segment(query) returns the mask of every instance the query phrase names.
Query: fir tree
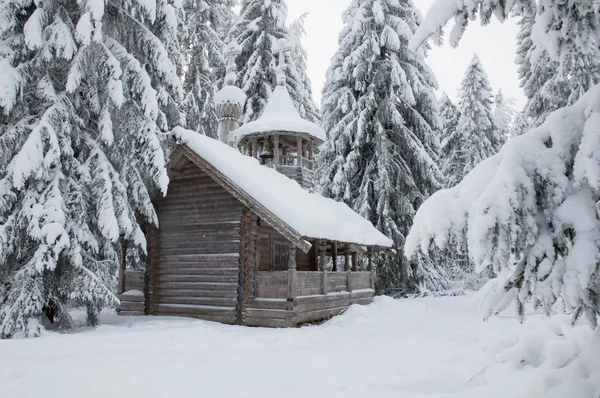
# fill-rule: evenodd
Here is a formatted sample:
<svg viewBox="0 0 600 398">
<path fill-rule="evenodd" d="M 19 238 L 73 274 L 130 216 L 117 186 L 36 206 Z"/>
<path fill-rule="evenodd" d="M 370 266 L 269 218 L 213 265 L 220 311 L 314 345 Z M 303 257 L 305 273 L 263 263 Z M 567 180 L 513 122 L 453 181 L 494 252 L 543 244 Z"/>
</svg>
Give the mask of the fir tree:
<svg viewBox="0 0 600 398">
<path fill-rule="evenodd" d="M 504 142 L 510 136 L 513 124 L 513 119 L 516 113 L 513 107 L 514 103 L 514 99 L 505 97 L 501 90 L 494 96 L 493 109 L 493 119 L 494 127 L 499 135 L 501 136 Z"/>
<path fill-rule="evenodd" d="M 287 12 L 287 6 L 284 0 L 242 0 L 240 17 L 229 33 L 229 40 L 234 40 L 242 46 L 242 53 L 236 59 L 238 74 L 238 85 L 247 94 L 248 98 L 245 105 L 244 122 L 253 121 L 261 115 L 271 93 L 276 86 L 277 68 L 277 58 L 273 53 L 273 46 L 282 39 L 286 39 L 292 46 L 297 46 L 292 37 L 286 24 Z M 286 72 L 286 85 L 295 106 L 310 119 L 315 107 L 309 91 L 306 87 L 306 71 L 300 69 L 305 66 L 296 64 L 294 57 L 288 56 Z"/>
<path fill-rule="evenodd" d="M 436 79 L 424 62 L 424 52 L 413 53 L 407 50 L 408 41 L 420 22 L 419 13 L 411 1 L 383 0 L 354 0 L 344 14 L 344 26 L 339 39 L 340 46 L 327 73 L 327 80 L 323 93 L 323 122 L 328 138 L 319 155 L 320 189 L 324 195 L 346 203 L 394 240 L 397 249 L 401 248 L 416 208 L 444 182 L 437 164 L 438 141 L 436 137 L 440 124 L 434 89 Z M 408 263 L 400 254 L 377 259 L 380 291 L 391 293 L 446 288 L 446 280 L 435 263 L 425 256 Z"/>
<path fill-rule="evenodd" d="M 585 314 L 594 328 L 597 324 L 597 318 L 600 313 L 600 271 L 597 264 L 600 254 L 600 220 L 598 209 L 600 182 L 600 141 L 598 132 L 600 123 L 600 84 L 595 84 L 573 104 L 552 112 L 541 125 L 522 135 L 509 140 L 502 152 L 478 166 L 457 187 L 437 192 L 419 209 L 404 251 L 410 257 L 419 250 L 427 250 L 433 242 L 439 247 L 446 247 L 449 236 L 466 237 L 472 259 L 480 267 L 492 264 L 499 277 L 495 285 L 486 290 L 484 305 L 488 317 L 503 310 L 514 302 L 520 315 L 524 315 L 525 303 L 530 302 L 550 314 L 560 299 L 560 307 L 572 313 L 574 322 Z M 597 57 L 597 45 L 600 41 L 600 1 L 572 1 L 567 8 L 562 1 L 544 0 L 540 6 L 530 37 L 534 45 L 547 52 L 551 60 L 557 62 L 559 70 L 574 72 L 563 76 L 569 85 L 573 82 L 582 91 L 582 68 L 592 65 L 584 60 Z M 484 24 L 493 13 L 503 16 L 524 5 L 524 0 L 512 2 L 475 0 L 467 4 L 457 2 L 450 9 L 447 4 L 437 3 L 430 12 L 431 18 L 415 36 L 410 48 L 416 48 L 431 35 L 438 35 L 453 12 L 459 22 L 452 40 L 456 41 L 466 26 L 467 16 L 482 15 Z M 595 69 L 590 67 L 588 79 L 592 79 Z"/>
<path fill-rule="evenodd" d="M 446 162 L 449 151 L 448 145 L 450 141 L 448 140 L 455 134 L 458 123 L 460 117 L 460 113 L 458 108 L 447 95 L 444 91 L 439 101 L 439 105 L 441 125 L 439 138 L 440 144 L 440 168 L 447 179 L 448 177 L 448 172 Z"/>
<path fill-rule="evenodd" d="M 291 41 L 293 48 L 291 56 L 295 67 L 293 70 L 297 71 L 298 75 L 296 79 L 301 85 L 303 90 L 303 95 L 304 99 L 299 110 L 301 117 L 315 123 L 319 123 L 321 118 L 319 109 L 313 99 L 311 82 L 307 73 L 307 53 L 302 43 L 302 39 L 306 34 L 304 22 L 309 13 L 305 13 L 292 22 L 289 28 Z"/>
<path fill-rule="evenodd" d="M 0 285 L 0 337 L 6 338 L 21 333 L 27 336 L 40 335 L 42 314 L 50 308 L 62 325 L 70 325 L 67 304 L 86 306 L 88 310 L 88 323 L 95 324 L 100 307 L 115 302 L 117 268 L 120 261 L 119 238 L 128 240 L 140 251 L 145 250 L 145 238 L 135 219 L 138 215 L 151 223 L 157 222 L 148 190 L 165 189 L 168 182 L 162 145 L 164 133 L 181 120 L 176 106 L 183 94 L 177 70 L 181 65 L 177 33 L 182 13 L 166 2 L 105 1 L 57 1 L 39 2 L 9 0 L 0 4 L 1 69 L 0 96 Z"/>
<path fill-rule="evenodd" d="M 231 17 L 231 2 L 226 0 L 185 0 L 184 5 L 186 20 L 186 29 L 183 42 L 186 65 L 184 79 L 185 98 L 183 104 L 186 128 L 216 138 L 217 124 L 217 119 L 214 108 L 213 99 L 217 77 L 223 74 L 225 69 L 225 62 L 223 58 L 224 44 L 222 40 L 224 32 Z"/>
<path fill-rule="evenodd" d="M 461 180 L 478 164 L 488 157 L 496 153 L 503 142 L 493 124 L 491 90 L 484 70 L 476 54 L 468 67 L 462 82 L 460 92 L 460 117 L 455 131 L 444 140 L 444 154 L 443 171 L 446 177 L 447 186 L 451 187 Z"/>
<path fill-rule="evenodd" d="M 552 57 L 547 49 L 534 43 L 532 39 L 533 28 L 536 20 L 536 9 L 538 15 L 542 16 L 548 13 L 555 5 L 554 0 L 546 0 L 538 3 L 537 9 L 532 7 L 527 7 L 520 11 L 520 29 L 517 39 L 517 61 L 520 84 L 524 91 L 527 101 L 524 110 L 524 115 L 533 127 L 541 125 L 550 113 L 565 106 L 571 105 L 585 92 L 592 86 L 600 81 L 600 58 L 596 52 L 581 53 L 577 54 L 568 52 L 562 54 L 560 61 L 556 56 Z M 559 28 L 555 21 L 544 27 L 537 25 L 538 35 L 547 35 L 540 30 L 552 31 Z M 556 51 L 552 46 L 551 50 Z"/>
</svg>

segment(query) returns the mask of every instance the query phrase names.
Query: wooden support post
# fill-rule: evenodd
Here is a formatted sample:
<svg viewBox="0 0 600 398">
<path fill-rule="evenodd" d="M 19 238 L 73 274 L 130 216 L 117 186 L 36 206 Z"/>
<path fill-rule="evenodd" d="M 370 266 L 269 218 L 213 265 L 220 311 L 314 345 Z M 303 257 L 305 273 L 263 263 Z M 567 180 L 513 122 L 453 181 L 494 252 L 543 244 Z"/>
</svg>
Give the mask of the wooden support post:
<svg viewBox="0 0 600 398">
<path fill-rule="evenodd" d="M 348 292 L 352 292 L 352 274 L 351 270 L 352 268 L 350 262 L 350 245 L 345 243 L 344 248 L 344 270 L 346 271 L 347 277 L 347 290 Z"/>
<path fill-rule="evenodd" d="M 338 271 L 338 267 L 337 248 L 337 242 L 333 242 L 332 245 L 332 264 L 333 262 L 332 270 L 333 272 L 337 272 Z"/>
<path fill-rule="evenodd" d="M 126 268 L 126 258 L 128 246 L 128 242 L 123 235 L 120 236 L 121 250 L 121 263 L 119 271 L 119 279 L 118 294 L 122 294 L 125 290 L 125 275 L 124 275 Z"/>
<path fill-rule="evenodd" d="M 319 267 L 322 272 L 322 294 L 326 295 L 328 292 L 328 282 L 326 264 L 325 265 L 326 257 L 325 258 L 326 250 L 326 241 L 319 241 L 319 251 L 320 265 Z"/>
<path fill-rule="evenodd" d="M 279 136 L 280 135 L 277 134 L 273 135 L 273 151 L 274 155 L 273 162 L 276 166 L 280 165 L 280 161 L 279 142 Z"/>
<path fill-rule="evenodd" d="M 297 293 L 297 266 L 296 262 L 297 248 L 293 246 L 290 250 L 288 264 L 288 295 L 287 299 L 288 303 L 286 306 L 286 310 L 293 310 L 293 303 Z"/>
<path fill-rule="evenodd" d="M 367 250 L 367 254 L 368 264 L 367 270 L 371 273 L 371 288 L 374 289 L 375 287 L 375 272 L 372 259 L 373 255 L 373 248 L 368 246 Z"/>
<path fill-rule="evenodd" d="M 314 141 L 311 139 L 309 142 L 309 160 L 310 158 L 309 168 L 312 170 L 314 170 L 315 155 L 314 150 Z"/>
<path fill-rule="evenodd" d="M 296 148 L 297 156 L 297 165 L 301 167 L 303 166 L 303 153 L 302 142 L 302 138 L 301 136 L 297 136 L 297 150 Z"/>
<path fill-rule="evenodd" d="M 358 262 L 357 253 L 355 252 L 353 253 L 352 254 L 352 266 L 351 271 L 356 272 L 357 270 L 357 266 Z"/>
</svg>

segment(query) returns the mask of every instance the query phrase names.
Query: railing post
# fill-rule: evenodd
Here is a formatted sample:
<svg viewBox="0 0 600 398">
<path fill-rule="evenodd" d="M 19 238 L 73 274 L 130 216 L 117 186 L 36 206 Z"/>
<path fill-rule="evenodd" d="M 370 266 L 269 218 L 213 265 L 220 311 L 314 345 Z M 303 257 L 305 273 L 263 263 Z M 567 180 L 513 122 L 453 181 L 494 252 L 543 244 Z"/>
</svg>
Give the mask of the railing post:
<svg viewBox="0 0 600 398">
<path fill-rule="evenodd" d="M 297 248 L 293 246 L 290 250 L 288 265 L 288 293 L 286 309 L 289 310 L 293 310 L 293 302 L 296 297 L 297 293 L 297 269 L 296 258 Z"/>
<path fill-rule="evenodd" d="M 352 273 L 351 271 L 352 267 L 350 263 L 350 255 L 349 251 L 350 249 L 350 245 L 345 243 L 344 248 L 344 270 L 346 271 L 347 277 L 347 284 L 346 282 L 348 292 L 352 292 Z"/>
<path fill-rule="evenodd" d="M 279 166 L 280 164 L 279 142 L 279 136 L 280 135 L 277 134 L 273 135 L 273 153 L 274 157 L 273 162 L 275 166 Z"/>
<path fill-rule="evenodd" d="M 296 149 L 297 155 L 297 166 L 303 167 L 302 161 L 303 157 L 302 141 L 302 138 L 299 134 L 297 137 L 297 151 Z"/>
<path fill-rule="evenodd" d="M 375 287 L 375 272 L 373 264 L 373 247 L 369 246 L 367 250 L 368 265 L 367 269 L 371 274 L 371 288 L 374 289 Z"/>
<path fill-rule="evenodd" d="M 332 270 L 333 272 L 337 272 L 338 271 L 338 267 L 337 248 L 337 242 L 333 242 L 332 245 L 332 264 L 333 262 Z"/>
<path fill-rule="evenodd" d="M 320 263 L 319 267 L 322 272 L 322 294 L 326 295 L 328 293 L 328 289 L 327 272 L 325 261 L 326 249 L 326 241 L 319 241 L 319 253 Z"/>
</svg>

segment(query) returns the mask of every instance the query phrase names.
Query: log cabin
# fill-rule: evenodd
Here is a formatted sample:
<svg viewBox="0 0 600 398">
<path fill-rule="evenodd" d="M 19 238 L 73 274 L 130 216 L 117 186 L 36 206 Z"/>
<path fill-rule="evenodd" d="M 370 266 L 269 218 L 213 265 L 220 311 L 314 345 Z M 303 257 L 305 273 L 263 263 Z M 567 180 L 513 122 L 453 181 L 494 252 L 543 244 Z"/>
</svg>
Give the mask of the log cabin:
<svg viewBox="0 0 600 398">
<path fill-rule="evenodd" d="M 393 242 L 346 205 L 311 192 L 313 183 L 315 151 L 326 135 L 318 126 L 301 118 L 283 84 L 276 88 L 260 118 L 237 129 L 245 95 L 230 82 L 215 98 L 220 120 L 218 140 L 181 129 L 175 130 L 179 143 L 168 164 L 170 181 L 167 196 L 158 195 L 154 201 L 159 225 L 147 227 L 148 261 L 144 273 L 123 269 L 121 276 L 119 315 L 167 315 L 188 316 L 230 324 L 271 327 L 291 327 L 328 318 L 342 312 L 351 304 L 368 304 L 372 302 L 376 277 L 372 259 L 374 252 L 390 248 Z"/>
</svg>

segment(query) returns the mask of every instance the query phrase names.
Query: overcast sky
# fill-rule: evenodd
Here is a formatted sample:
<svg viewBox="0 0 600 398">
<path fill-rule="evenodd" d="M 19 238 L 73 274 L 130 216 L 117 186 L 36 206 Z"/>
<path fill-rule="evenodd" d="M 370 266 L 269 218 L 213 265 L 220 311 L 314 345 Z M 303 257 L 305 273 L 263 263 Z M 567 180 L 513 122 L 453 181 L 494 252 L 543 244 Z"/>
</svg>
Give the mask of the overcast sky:
<svg viewBox="0 0 600 398">
<path fill-rule="evenodd" d="M 501 88 L 505 96 L 515 98 L 519 108 L 525 103 L 522 91 L 518 86 L 516 67 L 514 62 L 515 56 L 517 25 L 515 18 L 501 24 L 494 20 L 490 26 L 481 27 L 478 21 L 471 23 L 458 47 L 453 49 L 447 43 L 442 47 L 434 47 L 430 52 L 427 61 L 437 77 L 440 90 L 446 91 L 450 97 L 455 99 L 465 70 L 474 53 L 477 53 L 489 77 L 494 92 Z M 321 90 L 325 80 L 325 74 L 338 44 L 338 36 L 342 28 L 341 13 L 350 4 L 351 0 L 287 0 L 290 21 L 305 12 L 309 12 L 306 22 L 307 37 L 303 40 L 308 54 L 308 71 L 312 81 L 315 98 L 320 103 Z M 433 0 L 414 0 L 417 6 L 424 15 Z"/>
</svg>

